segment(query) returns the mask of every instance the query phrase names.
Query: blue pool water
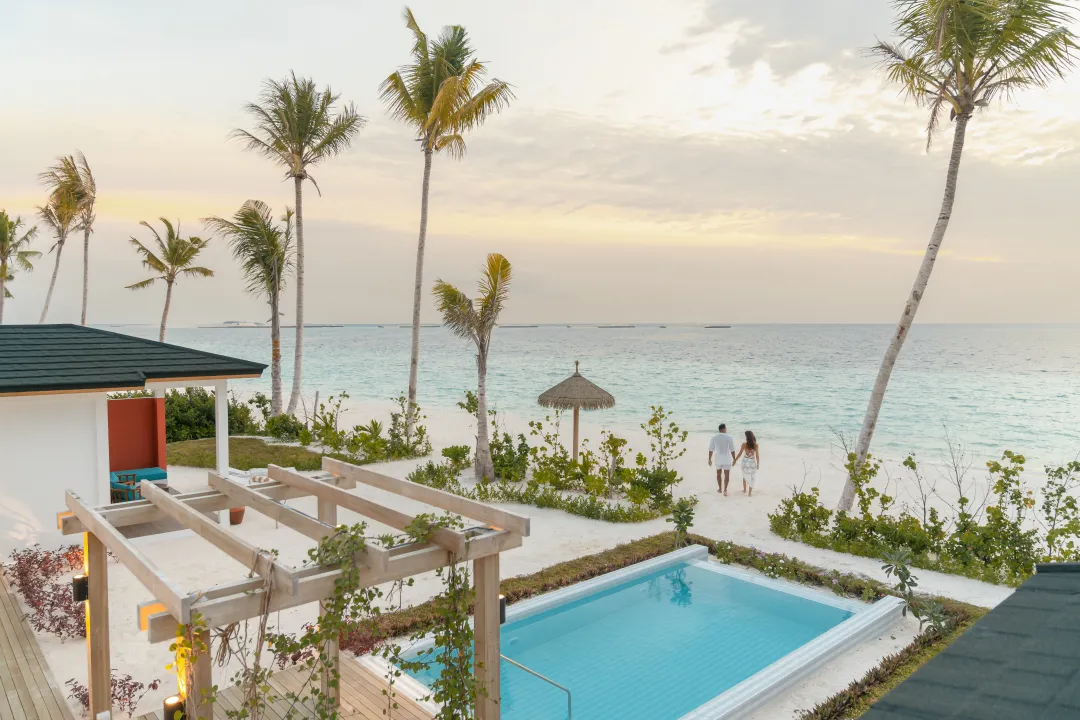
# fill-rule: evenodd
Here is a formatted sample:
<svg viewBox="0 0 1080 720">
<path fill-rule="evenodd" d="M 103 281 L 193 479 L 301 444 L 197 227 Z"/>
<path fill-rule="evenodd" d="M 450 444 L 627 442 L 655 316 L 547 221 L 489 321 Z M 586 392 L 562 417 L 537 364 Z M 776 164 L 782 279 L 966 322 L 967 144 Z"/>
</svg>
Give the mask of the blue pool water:
<svg viewBox="0 0 1080 720">
<path fill-rule="evenodd" d="M 666 568 L 502 627 L 502 654 L 571 689 L 575 719 L 618 718 L 622 720 L 676 720 L 852 616 L 851 612 L 684 563 Z M 566 716 L 566 694 L 504 661 L 501 666 L 503 717 L 512 720 L 550 720 Z M 430 669 L 413 677 L 428 685 L 440 670 L 434 662 Z"/>
</svg>

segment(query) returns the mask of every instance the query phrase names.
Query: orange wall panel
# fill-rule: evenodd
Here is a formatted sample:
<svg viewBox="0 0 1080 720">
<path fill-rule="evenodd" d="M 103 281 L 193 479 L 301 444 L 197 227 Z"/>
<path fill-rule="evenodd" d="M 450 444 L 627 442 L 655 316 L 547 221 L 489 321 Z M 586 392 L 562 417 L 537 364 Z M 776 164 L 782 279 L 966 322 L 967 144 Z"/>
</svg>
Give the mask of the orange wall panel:
<svg viewBox="0 0 1080 720">
<path fill-rule="evenodd" d="M 108 401 L 109 445 L 109 457 L 110 471 L 129 470 L 150 467 L 165 467 L 164 398 L 133 398 L 129 399 L 113 399 Z"/>
</svg>

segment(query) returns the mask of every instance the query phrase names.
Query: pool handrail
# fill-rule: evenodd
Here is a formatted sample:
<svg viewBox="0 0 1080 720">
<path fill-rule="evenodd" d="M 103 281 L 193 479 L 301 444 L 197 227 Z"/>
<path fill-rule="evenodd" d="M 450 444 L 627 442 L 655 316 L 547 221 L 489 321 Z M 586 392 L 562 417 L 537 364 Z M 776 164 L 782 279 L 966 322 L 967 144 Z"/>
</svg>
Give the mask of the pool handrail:
<svg viewBox="0 0 1080 720">
<path fill-rule="evenodd" d="M 501 654 L 499 654 L 502 659 L 534 676 L 565 692 L 567 696 L 568 710 L 567 720 L 572 720 L 572 702 L 571 691 L 567 688 L 561 685 L 539 673 Z"/>
</svg>

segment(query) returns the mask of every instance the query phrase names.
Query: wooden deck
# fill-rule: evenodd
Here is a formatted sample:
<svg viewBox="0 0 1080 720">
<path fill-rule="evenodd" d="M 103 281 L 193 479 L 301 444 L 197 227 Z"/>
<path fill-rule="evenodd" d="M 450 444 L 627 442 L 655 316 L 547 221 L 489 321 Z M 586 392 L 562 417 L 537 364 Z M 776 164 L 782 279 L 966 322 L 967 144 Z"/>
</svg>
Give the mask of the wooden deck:
<svg viewBox="0 0 1080 720">
<path fill-rule="evenodd" d="M 4 578 L 0 574 L 0 720 L 73 720 L 62 690 L 53 677 L 35 637 L 26 620 L 17 600 Z"/>
<path fill-rule="evenodd" d="M 344 720 L 432 720 L 433 715 L 399 693 L 396 698 L 398 708 L 386 713 L 388 701 L 382 690 L 386 686 L 385 679 L 358 664 L 351 654 L 341 653 L 341 702 L 340 717 Z M 233 686 L 219 692 L 214 714 L 214 720 L 227 720 L 227 711 L 239 709 L 243 701 L 240 687 Z M 276 693 L 283 696 L 287 691 L 301 692 L 302 675 L 300 671 L 294 668 L 273 674 L 270 682 Z M 288 703 L 279 702 L 269 706 L 263 720 L 282 720 L 288 708 Z M 163 720 L 161 708 L 138 717 L 134 720 Z M 300 717 L 314 717 L 313 709 L 306 708 L 298 713 Z"/>
</svg>

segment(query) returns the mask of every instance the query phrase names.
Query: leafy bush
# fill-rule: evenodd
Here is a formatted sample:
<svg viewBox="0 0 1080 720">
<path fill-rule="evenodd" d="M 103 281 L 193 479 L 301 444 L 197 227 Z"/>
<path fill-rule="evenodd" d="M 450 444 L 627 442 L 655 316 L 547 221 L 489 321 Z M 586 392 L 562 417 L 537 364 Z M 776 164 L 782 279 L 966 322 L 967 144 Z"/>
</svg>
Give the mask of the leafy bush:
<svg viewBox="0 0 1080 720">
<path fill-rule="evenodd" d="M 56 578 L 83 568 L 83 551 L 81 546 L 73 544 L 56 550 L 44 550 L 38 545 L 13 551 L 4 571 L 12 587 L 18 591 L 30 611 L 27 619 L 34 631 L 50 633 L 62 639 L 86 637 L 85 616 L 83 605 L 74 601 L 70 581 L 56 581 Z"/>
<path fill-rule="evenodd" d="M 471 449 L 465 445 L 457 445 L 445 448 L 441 451 L 441 455 L 446 458 L 452 470 L 459 473 L 471 466 Z"/>
<path fill-rule="evenodd" d="M 264 430 L 266 435 L 278 440 L 290 442 L 300 440 L 301 434 L 307 429 L 302 422 L 294 416 L 283 413 L 276 416 L 270 416 L 265 421 Z"/>
<path fill-rule="evenodd" d="M 215 437 L 215 394 L 199 386 L 188 388 L 166 391 L 165 396 L 166 442 L 170 442 Z M 229 435 L 255 434 L 260 431 L 252 406 L 240 402 L 230 394 L 228 401 Z"/>
<path fill-rule="evenodd" d="M 111 674 L 111 691 L 112 705 L 120 711 L 132 714 L 141 700 L 147 693 L 158 689 L 161 681 L 156 679 L 147 684 L 134 680 L 130 674 L 121 675 Z M 68 697 L 72 699 L 82 707 L 84 716 L 89 712 L 89 689 L 73 677 L 65 682 L 70 691 Z"/>
<path fill-rule="evenodd" d="M 509 502 L 532 505 L 536 507 L 558 509 L 576 515 L 609 522 L 641 522 L 659 517 L 659 512 L 651 508 L 636 506 L 624 506 L 595 497 L 569 494 L 532 482 L 522 484 L 499 481 L 479 484 L 472 487 L 463 486 L 457 478 L 461 471 L 450 461 L 438 464 L 430 461 L 408 474 L 407 480 L 482 502 Z"/>
<path fill-rule="evenodd" d="M 694 516 L 694 509 L 697 503 L 697 498 L 680 498 L 675 504 L 672 509 L 672 516 L 665 521 L 674 524 L 675 545 L 677 549 L 685 544 L 685 539 L 689 531 L 693 524 Z"/>
<path fill-rule="evenodd" d="M 959 489 L 952 517 L 943 517 L 936 508 L 926 507 L 924 492 L 922 519 L 906 509 L 894 510 L 895 499 L 871 486 L 880 471 L 880 463 L 871 457 L 860 467 L 853 452 L 848 455 L 846 468 L 856 488 L 857 512 L 832 511 L 821 504 L 817 487 L 807 493 L 797 489 L 769 516 L 771 529 L 780 536 L 820 547 L 871 557 L 892 556 L 899 548 L 910 552 L 911 566 L 963 575 L 985 581 L 1017 585 L 1031 575 L 1037 562 L 1080 561 L 1080 515 L 1074 495 L 1080 484 L 1080 460 L 1059 468 L 1046 468 L 1047 481 L 1042 489 L 1043 503 L 1038 516 L 1035 493 L 1022 485 L 1025 457 L 1005 450 L 1000 461 L 987 462 L 991 483 L 988 497 L 980 504 L 967 497 L 963 480 L 952 482 Z M 918 464 L 912 456 L 903 463 L 920 488 L 924 487 Z"/>
</svg>

